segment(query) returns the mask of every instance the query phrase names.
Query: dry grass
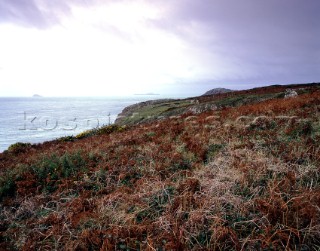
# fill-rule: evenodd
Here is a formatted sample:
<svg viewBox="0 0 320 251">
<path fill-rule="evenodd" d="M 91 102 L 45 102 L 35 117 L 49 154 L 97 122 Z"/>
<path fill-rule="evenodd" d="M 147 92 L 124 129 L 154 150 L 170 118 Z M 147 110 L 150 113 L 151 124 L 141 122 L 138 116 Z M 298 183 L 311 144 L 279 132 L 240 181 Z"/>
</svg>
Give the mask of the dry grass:
<svg viewBox="0 0 320 251">
<path fill-rule="evenodd" d="M 318 250 L 320 246 L 320 164 L 319 123 L 320 91 L 315 91 L 290 99 L 269 100 L 256 104 L 202 113 L 192 117 L 188 114 L 166 120 L 134 126 L 124 131 L 96 135 L 71 142 L 49 142 L 27 148 L 17 153 L 8 152 L 0 155 L 1 180 L 0 249 L 19 250 Z M 293 120 L 279 119 L 279 116 L 297 116 Z M 240 116 L 246 116 L 247 122 L 236 120 Z M 269 117 L 256 120 L 256 115 Z"/>
</svg>

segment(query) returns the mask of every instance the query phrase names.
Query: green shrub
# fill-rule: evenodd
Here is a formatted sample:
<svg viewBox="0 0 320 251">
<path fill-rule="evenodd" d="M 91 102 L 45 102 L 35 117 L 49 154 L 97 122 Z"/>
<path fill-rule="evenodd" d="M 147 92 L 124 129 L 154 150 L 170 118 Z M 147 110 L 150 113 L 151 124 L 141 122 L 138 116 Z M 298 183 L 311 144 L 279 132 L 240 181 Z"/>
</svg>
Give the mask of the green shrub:
<svg viewBox="0 0 320 251">
<path fill-rule="evenodd" d="M 72 142 L 76 140 L 77 139 L 73 136 L 63 136 L 65 137 L 61 137 L 57 139 L 58 141 L 63 142 Z"/>
<path fill-rule="evenodd" d="M 169 169 L 170 172 L 174 172 L 182 170 L 190 170 L 192 166 L 192 160 L 186 159 L 182 159 L 178 161 L 173 163 L 173 164 Z"/>
<path fill-rule="evenodd" d="M 9 196 L 13 196 L 15 192 L 16 187 L 15 183 L 15 179 L 14 179 L 13 175 L 9 174 L 5 174 L 4 176 L 0 177 L 0 201 L 5 197 Z"/>
<path fill-rule="evenodd" d="M 302 120 L 304 121 L 299 121 L 299 123 L 294 124 L 292 127 L 287 129 L 286 133 L 289 138 L 295 139 L 306 136 L 310 136 L 314 131 L 314 129 L 311 121 L 307 120 Z"/>
<path fill-rule="evenodd" d="M 30 145 L 32 144 L 28 143 L 17 142 L 17 143 L 10 145 L 8 149 L 8 152 L 13 153 L 19 153 L 24 152 L 29 148 L 32 146 Z"/>
<path fill-rule="evenodd" d="M 75 136 L 76 139 L 81 139 L 96 135 L 109 134 L 115 132 L 120 132 L 126 130 L 126 126 L 121 126 L 113 124 L 114 125 L 108 125 L 100 127 L 95 128 L 90 130 L 87 130 Z"/>
<path fill-rule="evenodd" d="M 17 165 L 14 169 L 10 170 L 8 170 L 2 174 L 1 173 L 0 180 L 0 202 L 4 197 L 13 196 L 15 196 L 14 195 L 16 191 L 16 181 L 20 180 L 23 173 L 27 172 L 29 169 L 24 166 L 21 166 Z"/>
<path fill-rule="evenodd" d="M 86 161 L 81 157 L 81 152 L 70 153 L 72 154 L 67 153 L 59 157 L 54 154 L 48 157 L 45 157 L 40 161 L 32 167 L 32 171 L 36 176 L 39 182 L 43 187 L 45 191 L 51 192 L 55 191 L 59 182 L 60 178 L 67 178 L 72 176 L 76 176 L 80 171 L 85 171 Z"/>
<path fill-rule="evenodd" d="M 219 151 L 225 146 L 221 144 L 212 144 L 210 145 L 209 145 L 205 155 L 205 156 L 204 160 L 206 164 L 208 162 L 214 158 Z"/>
<path fill-rule="evenodd" d="M 170 200 L 174 194 L 175 190 L 173 187 L 170 186 L 166 188 L 157 192 L 150 197 L 145 199 L 148 203 L 148 207 L 145 209 L 140 211 L 136 214 L 136 218 L 137 222 L 142 222 L 143 220 L 150 219 L 155 219 L 155 218 L 160 216 L 165 210 L 166 205 Z"/>
</svg>

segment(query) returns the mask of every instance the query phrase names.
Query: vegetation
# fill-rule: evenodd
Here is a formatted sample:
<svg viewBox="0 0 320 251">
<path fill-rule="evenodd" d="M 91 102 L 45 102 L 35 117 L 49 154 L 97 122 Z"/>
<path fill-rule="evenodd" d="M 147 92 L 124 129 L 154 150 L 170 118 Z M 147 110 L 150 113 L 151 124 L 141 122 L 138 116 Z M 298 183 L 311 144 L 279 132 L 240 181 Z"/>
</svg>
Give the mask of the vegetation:
<svg viewBox="0 0 320 251">
<path fill-rule="evenodd" d="M 125 128 L 116 125 L 86 132 L 78 136 L 26 147 L 23 151 L 8 151 L 0 155 L 0 249 L 7 250 L 318 250 L 320 246 L 320 123 L 319 119 L 320 105 L 320 90 L 317 85 L 306 88 L 297 97 L 284 99 L 279 97 L 279 86 L 233 94 L 229 93 L 216 98 L 221 102 L 230 103 L 226 99 L 236 100 L 238 95 L 265 97 L 261 100 L 252 99 L 240 104 L 224 106 L 198 113 L 185 112 L 175 117 L 141 123 Z M 203 96 L 198 103 L 209 103 L 211 97 Z"/>
<path fill-rule="evenodd" d="M 120 131 L 124 131 L 126 128 L 126 126 L 112 125 L 109 125 L 105 126 L 99 127 L 89 130 L 85 131 L 75 136 L 76 139 L 81 139 L 89 137 L 96 135 L 109 134 L 113 132 Z"/>
<path fill-rule="evenodd" d="M 28 143 L 17 142 L 17 143 L 10 145 L 7 151 L 11 152 L 12 153 L 17 153 L 26 151 L 31 145 L 32 144 Z"/>
<path fill-rule="evenodd" d="M 219 91 L 216 93 L 211 95 L 207 95 L 191 98 L 173 100 L 175 99 L 170 99 L 144 102 L 127 107 L 118 117 L 115 124 L 124 125 L 130 125 L 150 122 L 156 120 L 160 120 L 174 116 L 179 116 L 186 113 L 193 113 L 197 114 L 206 111 L 222 109 L 228 107 L 235 107 L 247 104 L 257 103 L 263 101 L 277 98 L 278 99 L 284 98 L 287 90 L 290 89 L 294 90 L 299 94 L 303 94 L 308 93 L 312 90 L 319 89 L 320 84 L 315 83 L 311 84 L 299 85 L 275 86 L 265 87 L 242 91 L 228 91 L 219 93 Z"/>
</svg>

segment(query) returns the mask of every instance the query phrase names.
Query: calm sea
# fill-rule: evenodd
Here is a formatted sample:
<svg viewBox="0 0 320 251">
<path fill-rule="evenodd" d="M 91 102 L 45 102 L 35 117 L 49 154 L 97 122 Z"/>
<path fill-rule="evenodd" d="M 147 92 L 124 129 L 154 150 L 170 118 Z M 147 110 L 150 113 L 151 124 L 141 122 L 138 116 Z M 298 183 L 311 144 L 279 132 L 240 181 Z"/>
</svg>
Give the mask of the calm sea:
<svg viewBox="0 0 320 251">
<path fill-rule="evenodd" d="M 0 152 L 4 151 L 12 144 L 18 142 L 23 142 L 38 143 L 58 138 L 64 136 L 75 135 L 85 130 L 91 129 L 96 127 L 113 123 L 118 115 L 124 107 L 139 102 L 153 99 L 168 98 L 160 96 L 149 96 L 138 95 L 127 97 L 98 97 L 46 98 L 42 97 L 38 98 L 0 98 Z"/>
</svg>

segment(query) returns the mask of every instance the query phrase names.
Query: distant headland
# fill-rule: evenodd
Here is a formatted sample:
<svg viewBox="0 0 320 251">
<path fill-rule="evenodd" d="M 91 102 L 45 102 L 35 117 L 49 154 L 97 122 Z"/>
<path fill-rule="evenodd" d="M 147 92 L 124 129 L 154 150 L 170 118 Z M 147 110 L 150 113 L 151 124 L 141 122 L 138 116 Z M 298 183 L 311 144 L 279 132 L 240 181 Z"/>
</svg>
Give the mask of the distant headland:
<svg viewBox="0 0 320 251">
<path fill-rule="evenodd" d="M 35 95 L 31 96 L 37 98 L 42 97 L 42 96 L 38 94 L 33 94 Z"/>
<path fill-rule="evenodd" d="M 133 94 L 136 95 L 160 95 L 160 94 L 149 92 L 151 93 L 143 93 Z"/>
</svg>

